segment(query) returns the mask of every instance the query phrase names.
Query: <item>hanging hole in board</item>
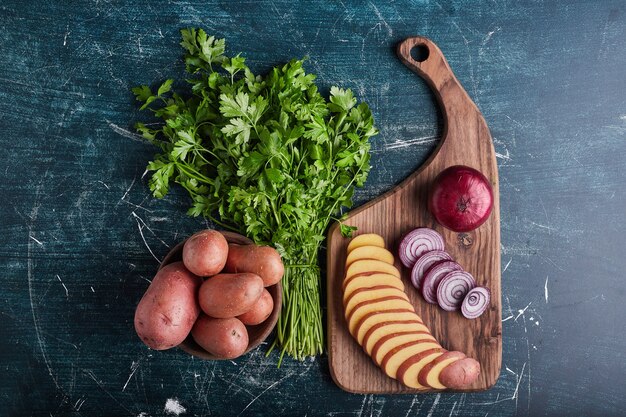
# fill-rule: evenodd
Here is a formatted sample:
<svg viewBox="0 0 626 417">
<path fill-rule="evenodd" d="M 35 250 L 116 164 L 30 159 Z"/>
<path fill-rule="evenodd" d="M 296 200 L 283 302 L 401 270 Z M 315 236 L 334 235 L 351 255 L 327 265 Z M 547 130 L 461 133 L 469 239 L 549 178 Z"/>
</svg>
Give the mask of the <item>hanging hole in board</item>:
<svg viewBox="0 0 626 417">
<path fill-rule="evenodd" d="M 415 61 L 419 62 L 423 62 L 427 60 L 429 56 L 429 49 L 427 45 L 423 44 L 418 44 L 413 47 L 410 52 L 411 56 Z"/>
</svg>

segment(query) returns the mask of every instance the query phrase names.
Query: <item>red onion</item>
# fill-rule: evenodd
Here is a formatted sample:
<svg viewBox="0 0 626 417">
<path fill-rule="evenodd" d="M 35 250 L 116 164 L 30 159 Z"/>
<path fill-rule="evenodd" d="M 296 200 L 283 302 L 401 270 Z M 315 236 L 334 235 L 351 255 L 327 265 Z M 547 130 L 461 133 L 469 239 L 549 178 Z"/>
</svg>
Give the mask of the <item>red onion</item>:
<svg viewBox="0 0 626 417">
<path fill-rule="evenodd" d="M 418 228 L 406 234 L 399 245 L 399 257 L 404 266 L 411 269 L 419 257 L 426 252 L 434 250 L 444 250 L 444 242 L 442 236 L 434 230 L 427 228 Z"/>
<path fill-rule="evenodd" d="M 478 317 L 483 314 L 490 304 L 490 289 L 483 287 L 475 287 L 466 294 L 461 306 L 461 311 L 464 316 L 469 319 L 473 319 Z"/>
<path fill-rule="evenodd" d="M 440 281 L 437 290 L 437 302 L 441 308 L 447 311 L 453 311 L 459 309 L 467 293 L 477 285 L 472 275 L 465 271 L 453 271 L 444 276 Z"/>
<path fill-rule="evenodd" d="M 438 222 L 445 227 L 456 232 L 467 232 L 475 229 L 484 223 L 491 212 L 493 204 L 493 194 L 491 185 L 485 176 L 478 171 L 470 167 L 457 165 L 447 168 L 437 176 L 430 194 L 429 203 L 429 209 Z"/>
<path fill-rule="evenodd" d="M 414 287 L 419 290 L 422 282 L 426 274 L 431 267 L 441 262 L 441 261 L 452 260 L 451 256 L 447 252 L 440 250 L 434 250 L 425 253 L 421 256 L 418 259 L 413 267 L 411 274 L 411 280 Z"/>
<path fill-rule="evenodd" d="M 432 304 L 437 304 L 437 288 L 442 278 L 449 273 L 455 271 L 462 271 L 462 267 L 454 261 L 444 261 L 430 268 L 422 283 L 421 291 L 423 296 L 426 301 Z"/>
</svg>

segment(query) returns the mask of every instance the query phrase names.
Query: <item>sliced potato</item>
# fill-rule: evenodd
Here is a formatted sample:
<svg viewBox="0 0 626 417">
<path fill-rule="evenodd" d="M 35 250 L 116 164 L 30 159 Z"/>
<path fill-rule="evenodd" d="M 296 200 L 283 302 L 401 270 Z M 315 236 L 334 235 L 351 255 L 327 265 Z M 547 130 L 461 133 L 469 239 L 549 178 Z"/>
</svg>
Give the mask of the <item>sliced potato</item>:
<svg viewBox="0 0 626 417">
<path fill-rule="evenodd" d="M 389 334 L 405 332 L 409 331 L 416 332 L 429 332 L 428 328 L 422 322 L 417 315 L 411 320 L 393 320 L 376 324 L 369 329 L 365 334 L 363 340 L 363 346 L 366 352 L 371 356 L 372 356 L 373 349 L 378 341 Z"/>
<path fill-rule="evenodd" d="M 422 385 L 437 389 L 445 389 L 446 387 L 439 381 L 439 375 L 443 369 L 452 363 L 460 360 L 466 357 L 462 352 L 454 351 L 448 351 L 425 366 L 418 375 L 418 382 Z"/>
<path fill-rule="evenodd" d="M 385 247 L 385 243 L 383 238 L 379 235 L 375 234 L 362 234 L 364 235 L 359 235 L 353 238 L 348 245 L 347 250 L 348 253 L 354 249 L 361 246 L 375 246 L 383 248 Z"/>
<path fill-rule="evenodd" d="M 397 379 L 407 386 L 411 388 L 422 390 L 430 389 L 430 388 L 419 383 L 418 378 L 419 373 L 425 366 L 433 361 L 438 357 L 444 354 L 446 350 L 442 349 L 434 348 L 414 355 L 405 360 L 400 366 L 397 371 Z"/>
<path fill-rule="evenodd" d="M 368 275 L 354 276 L 344 282 L 344 296 L 347 300 L 354 291 L 364 288 L 369 288 L 382 285 L 395 287 L 404 292 L 404 285 L 400 279 L 391 275 L 382 273 L 375 273 L 377 274 Z"/>
<path fill-rule="evenodd" d="M 347 317 L 350 333 L 354 333 L 357 325 L 364 316 L 372 312 L 377 312 L 393 310 L 407 310 L 411 311 L 413 307 L 407 299 L 395 296 L 391 296 L 374 300 L 361 302 Z"/>
<path fill-rule="evenodd" d="M 346 280 L 355 275 L 366 273 L 386 273 L 397 277 L 397 279 L 401 277 L 399 270 L 394 266 L 382 261 L 376 260 L 366 259 L 362 259 L 354 262 L 347 267 L 345 279 Z"/>
<path fill-rule="evenodd" d="M 411 331 L 398 333 L 392 333 L 385 336 L 378 340 L 374 345 L 371 352 L 371 356 L 376 364 L 380 365 L 386 354 L 398 346 L 400 346 L 412 342 L 420 340 L 428 340 L 436 342 L 436 339 L 427 331 L 421 331 L 419 332 Z"/>
<path fill-rule="evenodd" d="M 399 367 L 405 360 L 414 355 L 430 349 L 442 348 L 436 341 L 434 341 L 427 339 L 423 339 L 410 342 L 396 347 L 387 353 L 381 360 L 380 365 L 386 374 L 392 378 L 397 379 L 397 371 Z"/>
<path fill-rule="evenodd" d="M 367 245 L 356 248 L 349 253 L 346 260 L 346 268 L 354 262 L 358 260 L 366 259 L 377 260 L 393 265 L 394 261 L 394 255 L 386 249 L 381 247 L 371 246 Z"/>
<path fill-rule="evenodd" d="M 405 310 L 392 310 L 381 312 L 376 312 L 370 313 L 364 316 L 356 327 L 356 334 L 354 335 L 357 339 L 358 343 L 362 346 L 365 335 L 370 328 L 377 324 L 385 322 L 397 320 L 400 321 L 408 321 L 410 320 L 417 321 L 418 317 L 413 310 L 403 309 Z"/>
<path fill-rule="evenodd" d="M 395 287 L 388 285 L 380 285 L 380 286 L 361 288 L 354 291 L 347 299 L 344 296 L 344 311 L 346 316 L 349 316 L 355 306 L 362 302 L 373 300 L 389 296 L 398 296 L 404 298 L 408 301 L 408 297 L 405 292 Z"/>
</svg>

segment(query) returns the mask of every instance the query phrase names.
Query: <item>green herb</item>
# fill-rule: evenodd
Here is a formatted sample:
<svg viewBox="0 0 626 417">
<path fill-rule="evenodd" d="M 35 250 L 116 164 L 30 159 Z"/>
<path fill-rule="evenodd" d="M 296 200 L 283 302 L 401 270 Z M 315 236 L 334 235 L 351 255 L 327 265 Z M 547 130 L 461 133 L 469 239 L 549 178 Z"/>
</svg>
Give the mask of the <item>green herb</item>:
<svg viewBox="0 0 626 417">
<path fill-rule="evenodd" d="M 277 340 L 284 352 L 297 359 L 322 353 L 324 344 L 320 300 L 320 271 L 317 263 L 319 250 L 329 223 L 340 218 L 343 209 L 351 207 L 354 188 L 362 186 L 370 169 L 369 138 L 377 134 L 369 107 L 364 103 L 358 104 L 351 91 L 332 86 L 328 102 L 319 92 L 314 82 L 315 76 L 304 71 L 302 60 L 293 60 L 286 65 L 274 68 L 264 77 L 253 74 L 241 56 L 225 56 L 225 41 L 206 34 L 203 30 L 187 29 L 181 31 L 187 71 L 193 76 L 187 81 L 191 88 L 182 93 L 172 92 L 173 80 L 167 80 L 154 92 L 147 86 L 135 87 L 133 91 L 144 109 L 148 109 L 163 122 L 153 125 L 137 124 L 138 131 L 162 151 L 147 165 L 151 175 L 149 184 L 154 196 L 161 198 L 166 195 L 172 182 L 179 184 L 187 190 L 193 202 L 187 214 L 206 217 L 218 225 L 245 234 L 259 244 L 272 245 L 279 251 L 285 264 L 283 306 L 277 329 Z M 354 228 L 341 224 L 341 234 L 350 235 Z"/>
</svg>

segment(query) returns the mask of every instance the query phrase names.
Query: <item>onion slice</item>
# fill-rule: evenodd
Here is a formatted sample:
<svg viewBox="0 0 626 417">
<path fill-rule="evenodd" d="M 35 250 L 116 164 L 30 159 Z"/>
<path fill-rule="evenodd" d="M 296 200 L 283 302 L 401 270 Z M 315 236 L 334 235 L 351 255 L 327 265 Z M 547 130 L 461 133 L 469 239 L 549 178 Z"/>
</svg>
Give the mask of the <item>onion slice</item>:
<svg viewBox="0 0 626 417">
<path fill-rule="evenodd" d="M 417 228 L 406 234 L 399 245 L 399 257 L 404 266 L 408 268 L 412 268 L 419 257 L 426 252 L 436 250 L 444 250 L 444 241 L 441 235 L 437 232 L 429 228 Z"/>
<path fill-rule="evenodd" d="M 447 311 L 453 311 L 459 309 L 467 293 L 476 286 L 476 282 L 472 275 L 465 271 L 453 271 L 444 276 L 440 281 L 437 290 L 437 302 L 441 308 Z"/>
<path fill-rule="evenodd" d="M 437 288 L 442 278 L 449 273 L 456 271 L 462 271 L 462 267 L 454 261 L 444 261 L 430 268 L 430 269 L 424 278 L 421 288 L 422 295 L 426 301 L 432 304 L 437 304 Z"/>
<path fill-rule="evenodd" d="M 423 254 L 423 255 L 418 258 L 413 267 L 411 273 L 411 280 L 414 287 L 419 290 L 421 288 L 421 284 L 428 270 L 435 265 L 443 261 L 452 260 L 451 256 L 447 252 L 440 250 L 433 250 Z"/>
<path fill-rule="evenodd" d="M 490 304 L 490 290 L 485 287 L 475 287 L 467 293 L 461 305 L 461 311 L 464 316 L 469 319 L 474 319 L 483 314 Z"/>
</svg>

